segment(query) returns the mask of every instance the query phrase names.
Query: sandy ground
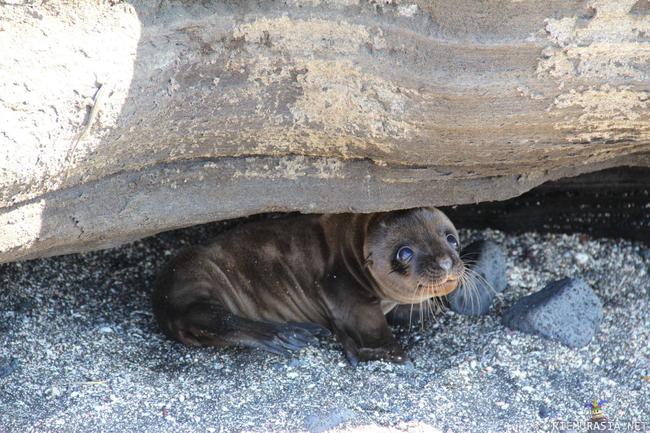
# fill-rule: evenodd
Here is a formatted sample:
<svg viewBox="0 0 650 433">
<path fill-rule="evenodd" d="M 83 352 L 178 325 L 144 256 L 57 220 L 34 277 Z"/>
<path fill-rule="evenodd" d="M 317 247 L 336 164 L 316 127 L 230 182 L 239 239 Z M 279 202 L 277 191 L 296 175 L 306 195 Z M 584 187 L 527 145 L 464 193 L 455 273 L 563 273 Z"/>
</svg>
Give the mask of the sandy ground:
<svg viewBox="0 0 650 433">
<path fill-rule="evenodd" d="M 0 266 L 0 432 L 290 432 L 336 430 L 346 431 L 487 432 L 573 431 L 570 425 L 559 426 L 558 421 L 581 422 L 590 418 L 583 404 L 594 399 L 606 399 L 605 412 L 611 421 L 620 422 L 618 431 L 650 431 L 650 367 L 650 250 L 647 245 L 618 240 L 597 240 L 581 235 L 537 235 L 506 236 L 495 231 L 462 232 L 465 243 L 471 238 L 490 238 L 502 244 L 507 257 L 508 286 L 486 317 L 463 317 L 448 311 L 424 328 L 399 333 L 414 363 L 406 368 L 378 362 L 350 368 L 336 342 L 328 339 L 289 358 L 248 350 L 186 348 L 163 337 L 153 320 L 148 295 L 156 271 L 180 246 L 205 241 L 231 223 L 221 223 L 167 233 L 115 249 Z M 539 338 L 509 331 L 500 324 L 501 313 L 518 298 L 542 288 L 548 280 L 577 275 L 589 282 L 604 303 L 604 319 L 598 334 L 589 346 L 576 351 Z"/>
</svg>

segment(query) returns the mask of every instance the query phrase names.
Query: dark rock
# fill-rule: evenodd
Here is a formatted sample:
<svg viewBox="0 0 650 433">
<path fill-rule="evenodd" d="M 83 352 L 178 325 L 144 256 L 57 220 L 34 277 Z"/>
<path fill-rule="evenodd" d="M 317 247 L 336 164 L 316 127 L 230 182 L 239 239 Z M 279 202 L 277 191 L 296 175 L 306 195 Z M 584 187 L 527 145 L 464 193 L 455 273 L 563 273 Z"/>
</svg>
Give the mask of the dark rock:
<svg viewBox="0 0 650 433">
<path fill-rule="evenodd" d="M 18 367 L 18 361 L 14 358 L 13 358 L 8 361 L 4 360 L 0 361 L 0 379 L 1 379 L 13 373 Z"/>
<path fill-rule="evenodd" d="M 353 418 L 355 414 L 352 410 L 346 409 L 335 410 L 324 416 L 316 415 L 310 415 L 306 418 L 305 423 L 306 429 L 311 433 L 320 433 L 332 429 Z"/>
<path fill-rule="evenodd" d="M 640 251 L 640 255 L 646 260 L 650 260 L 650 248 L 647 248 Z"/>
<path fill-rule="evenodd" d="M 547 418 L 552 417 L 555 411 L 551 408 L 550 408 L 545 404 L 542 403 L 539 407 L 538 410 L 538 414 L 540 418 Z"/>
<path fill-rule="evenodd" d="M 23 298 L 15 305 L 13 309 L 15 313 L 23 314 L 28 313 L 33 309 L 34 303 L 32 299 L 27 298 Z"/>
<path fill-rule="evenodd" d="M 496 294 L 504 290 L 507 283 L 505 263 L 505 258 L 500 246 L 493 241 L 485 240 L 479 240 L 469 245 L 461 251 L 461 256 L 471 271 L 469 276 L 475 284 L 476 291 L 466 285 L 451 293 L 447 298 L 451 309 L 459 314 L 470 315 L 484 315 L 488 313 L 490 305 Z"/>
<path fill-rule="evenodd" d="M 538 335 L 561 343 L 574 348 L 586 346 L 594 336 L 602 319 L 602 304 L 599 298 L 587 284 L 581 279 L 566 278 L 561 280 L 549 283 L 545 288 L 516 302 L 504 315 L 502 321 L 504 325 L 510 328 L 534 335 Z"/>
</svg>

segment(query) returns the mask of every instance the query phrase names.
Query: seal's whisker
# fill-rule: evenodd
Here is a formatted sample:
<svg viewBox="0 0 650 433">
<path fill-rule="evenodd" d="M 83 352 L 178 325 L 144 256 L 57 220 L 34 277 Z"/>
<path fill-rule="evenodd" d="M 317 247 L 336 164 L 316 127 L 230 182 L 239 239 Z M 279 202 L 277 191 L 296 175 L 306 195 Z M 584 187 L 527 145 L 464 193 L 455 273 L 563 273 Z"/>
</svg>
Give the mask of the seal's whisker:
<svg viewBox="0 0 650 433">
<path fill-rule="evenodd" d="M 461 287 L 462 293 L 463 298 L 462 299 L 471 301 L 470 296 L 471 298 L 471 292 L 472 292 L 468 279 L 467 275 L 464 271 L 461 275 L 460 281 L 459 283 Z"/>
<path fill-rule="evenodd" d="M 420 301 L 419 304 L 420 325 L 420 330 L 423 331 L 424 329 L 424 323 L 423 310 L 422 301 Z"/>
<path fill-rule="evenodd" d="M 492 285 L 483 275 L 476 271 L 470 268 L 467 269 L 467 270 L 469 274 L 470 274 L 476 279 L 483 283 L 486 287 L 489 290 L 495 295 L 498 293 L 494 288 Z"/>
<path fill-rule="evenodd" d="M 428 307 L 429 305 L 429 312 L 431 316 L 436 323 L 439 323 L 438 318 L 436 314 L 437 312 L 442 311 L 443 304 L 442 303 L 438 296 L 434 296 L 429 299 Z M 432 282 L 430 279 L 430 284 L 434 287 Z M 435 306 L 435 311 L 434 309 Z"/>
<path fill-rule="evenodd" d="M 472 312 L 480 303 L 480 293 L 476 284 L 476 279 L 474 275 L 467 270 L 469 269 L 465 267 L 464 271 L 466 271 L 462 273 L 462 280 L 463 288 L 465 295 L 466 303 L 469 303 Z"/>
<path fill-rule="evenodd" d="M 478 288 L 476 280 L 475 275 L 468 271 L 467 275 L 467 279 L 469 291 L 469 297 L 470 301 L 471 311 L 476 311 L 476 308 L 480 306 L 480 292 Z"/>
<path fill-rule="evenodd" d="M 411 304 L 409 315 L 409 332 L 410 332 L 412 325 L 412 318 L 413 308 L 414 304 Z"/>
<path fill-rule="evenodd" d="M 472 252 L 470 253 L 461 254 L 459 257 L 461 261 L 467 264 L 474 264 L 478 262 L 478 258 L 468 258 L 471 257 L 475 257 L 477 253 Z"/>
</svg>

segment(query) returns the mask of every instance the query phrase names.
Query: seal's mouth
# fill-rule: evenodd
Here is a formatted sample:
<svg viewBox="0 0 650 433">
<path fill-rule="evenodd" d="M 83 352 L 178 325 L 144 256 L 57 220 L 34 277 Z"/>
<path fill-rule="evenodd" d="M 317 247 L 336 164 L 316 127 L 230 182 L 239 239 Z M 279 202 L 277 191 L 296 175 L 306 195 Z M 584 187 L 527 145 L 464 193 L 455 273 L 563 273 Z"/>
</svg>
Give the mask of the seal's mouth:
<svg viewBox="0 0 650 433">
<path fill-rule="evenodd" d="M 449 275 L 441 282 L 428 287 L 431 296 L 444 296 L 450 293 L 455 290 L 458 286 L 459 282 L 457 277 L 453 275 Z"/>
<path fill-rule="evenodd" d="M 422 283 L 418 284 L 418 292 L 426 298 L 437 297 L 445 296 L 453 291 L 457 288 L 459 284 L 458 277 L 455 275 L 447 275 L 439 281 L 435 282 L 429 282 L 425 284 Z"/>
</svg>

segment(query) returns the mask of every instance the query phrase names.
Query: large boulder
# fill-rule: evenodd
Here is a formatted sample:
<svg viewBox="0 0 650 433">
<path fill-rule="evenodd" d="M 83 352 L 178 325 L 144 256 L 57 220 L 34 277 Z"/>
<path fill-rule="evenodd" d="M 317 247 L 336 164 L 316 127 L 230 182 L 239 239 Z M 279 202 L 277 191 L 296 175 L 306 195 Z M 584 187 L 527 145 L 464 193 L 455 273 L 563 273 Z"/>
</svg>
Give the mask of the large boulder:
<svg viewBox="0 0 650 433">
<path fill-rule="evenodd" d="M 650 166 L 650 40 L 650 20 L 647 0 L 565 2 L 557 0 L 499 1 L 445 0 L 441 1 L 291 0 L 280 2 L 69 2 L 55 0 L 40 4 L 1 2 L 0 20 L 0 262 L 109 246 L 176 227 L 269 211 L 335 212 L 384 210 L 422 205 L 457 204 L 514 197 L 545 181 L 619 165 Z"/>
</svg>

